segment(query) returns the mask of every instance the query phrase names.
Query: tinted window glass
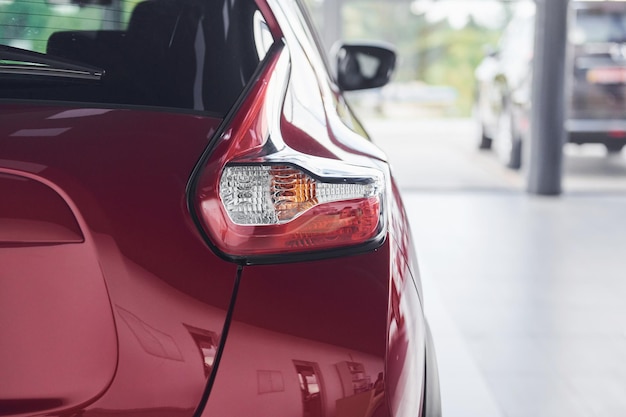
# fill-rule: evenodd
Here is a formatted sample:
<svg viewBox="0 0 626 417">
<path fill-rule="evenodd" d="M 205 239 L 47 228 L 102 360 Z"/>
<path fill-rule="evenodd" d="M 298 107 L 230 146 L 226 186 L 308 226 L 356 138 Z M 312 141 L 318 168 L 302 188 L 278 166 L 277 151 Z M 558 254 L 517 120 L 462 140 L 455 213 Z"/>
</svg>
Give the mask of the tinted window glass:
<svg viewBox="0 0 626 417">
<path fill-rule="evenodd" d="M 626 42 L 626 12 L 620 12 L 600 10 L 579 10 L 577 14 L 576 23 L 576 27 L 573 40 L 575 44 L 594 43 L 619 42 Z"/>
<path fill-rule="evenodd" d="M 144 1 L 96 0 L 1 0 L 0 8 L 0 98 L 54 100 L 124 105 L 153 106 L 225 113 L 233 104 L 259 63 L 259 29 L 259 14 L 253 0 L 150 0 Z"/>
</svg>

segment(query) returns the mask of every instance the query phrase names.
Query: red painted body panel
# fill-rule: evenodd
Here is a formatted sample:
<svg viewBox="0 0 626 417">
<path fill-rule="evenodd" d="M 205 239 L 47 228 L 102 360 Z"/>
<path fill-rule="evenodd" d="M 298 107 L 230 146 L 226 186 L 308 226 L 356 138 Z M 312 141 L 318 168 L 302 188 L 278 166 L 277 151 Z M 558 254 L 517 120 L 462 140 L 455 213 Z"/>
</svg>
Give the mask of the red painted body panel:
<svg viewBox="0 0 626 417">
<path fill-rule="evenodd" d="M 0 366 L 2 373 L 0 380 L 0 405 L 5 415 L 54 411 L 82 406 L 103 393 L 113 378 L 117 362 L 117 343 L 114 324 L 106 289 L 91 240 L 81 244 L 39 245 L 6 248 L 0 248 L 0 327 L 3 336 L 0 345 Z"/>
<path fill-rule="evenodd" d="M 421 415 L 423 408 L 423 396 L 415 393 L 423 393 L 425 388 L 425 367 L 426 347 L 425 340 L 426 326 L 421 303 L 421 286 L 412 248 L 409 225 L 396 184 L 392 183 L 389 204 L 392 214 L 390 220 L 390 233 L 392 237 L 390 263 L 391 261 L 391 277 L 390 290 L 387 358 L 386 358 L 389 405 L 393 416 L 402 417 Z"/>
<path fill-rule="evenodd" d="M 23 411 L 40 412 L 88 406 L 92 410 L 136 410 L 166 409 L 170 415 L 191 415 L 206 384 L 207 372 L 221 334 L 235 279 L 236 266 L 217 258 L 201 239 L 186 210 L 185 185 L 196 162 L 221 120 L 204 117 L 122 110 L 5 105 L 0 106 L 0 169 L 14 176 L 1 178 L 4 185 L 11 179 L 11 194 L 3 196 L 2 222 L 16 222 L 13 214 L 33 200 L 33 181 L 16 184 L 15 175 L 34 176 L 59 192 L 77 217 L 80 230 L 73 230 L 74 235 L 84 236 L 84 243 L 31 243 L 27 245 L 5 242 L 0 245 L 0 290 L 3 337 L 0 346 L 0 367 L 3 371 L 0 405 L 4 415 Z M 72 223 L 61 209 L 56 222 Z M 58 207 L 60 203 L 40 190 L 48 200 Z"/>
<path fill-rule="evenodd" d="M 379 373 L 384 372 L 386 317 L 388 294 L 388 268 L 389 244 L 372 253 L 327 260 L 286 265 L 253 266 L 245 268 L 239 290 L 233 321 L 214 387 L 204 416 L 272 415 L 279 416 L 300 416 L 309 405 L 316 409 L 311 415 L 357 416 L 356 408 L 383 416 L 388 415 L 382 395 L 374 399 L 374 383 Z M 303 393 L 294 362 L 306 362 L 316 368 L 320 397 L 317 408 L 313 407 L 314 400 Z M 360 363 L 364 367 L 359 379 L 366 384 L 355 391 L 346 389 L 348 382 L 338 369 L 348 362 Z M 273 384 L 268 384 L 263 377 L 264 372 L 273 375 Z M 240 399 L 234 402 L 233 395 Z"/>
<path fill-rule="evenodd" d="M 7 196 L 0 207 L 0 244 L 9 245 L 29 244 L 82 243 L 84 239 L 74 215 L 63 198 L 51 188 L 38 180 L 20 175 L 14 175 L 12 170 L 0 170 L 0 195 Z"/>
</svg>

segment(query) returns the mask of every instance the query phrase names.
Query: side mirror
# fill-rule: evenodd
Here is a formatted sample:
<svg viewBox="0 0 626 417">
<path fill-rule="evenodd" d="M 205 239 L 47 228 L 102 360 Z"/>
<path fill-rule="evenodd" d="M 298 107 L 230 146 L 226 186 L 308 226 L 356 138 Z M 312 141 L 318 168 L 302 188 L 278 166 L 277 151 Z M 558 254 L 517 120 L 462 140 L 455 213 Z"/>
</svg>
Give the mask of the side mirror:
<svg viewBox="0 0 626 417">
<path fill-rule="evenodd" d="M 351 91 L 375 88 L 383 86 L 388 83 L 395 67 L 396 59 L 396 54 L 391 46 L 380 44 L 350 44 L 340 43 L 333 48 L 336 61 L 337 82 L 339 87 L 344 91 Z"/>
</svg>

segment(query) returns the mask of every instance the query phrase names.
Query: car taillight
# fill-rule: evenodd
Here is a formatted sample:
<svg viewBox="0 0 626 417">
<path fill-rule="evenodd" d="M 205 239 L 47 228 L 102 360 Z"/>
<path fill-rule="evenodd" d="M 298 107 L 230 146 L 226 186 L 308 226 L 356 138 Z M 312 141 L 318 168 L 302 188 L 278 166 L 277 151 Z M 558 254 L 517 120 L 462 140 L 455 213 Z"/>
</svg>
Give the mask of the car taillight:
<svg viewBox="0 0 626 417">
<path fill-rule="evenodd" d="M 384 175 L 376 169 L 348 164 L 341 161 L 302 154 L 288 148 L 282 140 L 280 125 L 286 85 L 289 75 L 288 53 L 283 51 L 270 55 L 264 70 L 206 158 L 193 188 L 192 205 L 197 219 L 213 245 L 226 256 L 238 259 L 244 259 L 292 253 L 316 252 L 365 244 L 380 238 L 383 228 L 383 215 Z"/>
</svg>

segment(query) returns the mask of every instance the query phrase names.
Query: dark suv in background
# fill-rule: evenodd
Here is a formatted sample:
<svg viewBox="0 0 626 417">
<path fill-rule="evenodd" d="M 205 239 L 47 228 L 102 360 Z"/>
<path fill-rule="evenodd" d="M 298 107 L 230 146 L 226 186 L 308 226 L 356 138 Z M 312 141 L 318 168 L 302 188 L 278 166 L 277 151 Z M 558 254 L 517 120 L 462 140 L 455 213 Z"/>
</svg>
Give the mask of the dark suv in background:
<svg viewBox="0 0 626 417">
<path fill-rule="evenodd" d="M 626 1 L 578 1 L 571 3 L 569 21 L 566 101 L 567 105 L 565 128 L 569 142 L 580 144 L 589 143 L 599 143 L 604 145 L 610 154 L 618 152 L 626 145 L 626 16 Z M 477 90 L 475 111 L 480 133 L 479 149 L 494 149 L 507 167 L 517 169 L 521 167 L 522 144 L 530 134 L 530 121 L 534 27 L 534 5 L 530 2 L 519 5 L 514 17 L 504 32 L 497 49 L 487 55 L 476 70 Z"/>
<path fill-rule="evenodd" d="M 569 38 L 572 51 L 571 69 L 573 76 L 570 92 L 570 111 L 566 126 L 570 143 L 603 143 L 609 152 L 620 152 L 626 143 L 626 2 L 619 1 L 603 2 L 574 2 L 571 19 L 572 23 Z"/>
</svg>

